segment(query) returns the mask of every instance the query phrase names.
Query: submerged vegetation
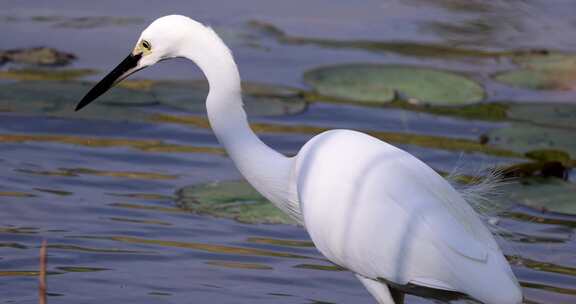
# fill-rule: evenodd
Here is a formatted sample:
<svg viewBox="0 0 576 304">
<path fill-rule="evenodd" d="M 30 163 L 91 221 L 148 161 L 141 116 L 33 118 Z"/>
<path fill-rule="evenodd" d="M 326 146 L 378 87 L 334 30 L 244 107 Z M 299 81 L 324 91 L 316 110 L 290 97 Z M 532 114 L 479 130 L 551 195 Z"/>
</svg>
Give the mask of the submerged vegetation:
<svg viewBox="0 0 576 304">
<path fill-rule="evenodd" d="M 289 35 L 279 28 L 272 24 L 267 22 L 256 20 L 250 20 L 248 25 L 262 34 L 275 39 L 282 44 L 293 45 L 313 45 L 331 49 L 356 49 L 385 54 L 391 53 L 424 58 L 436 58 L 452 60 L 476 58 L 485 59 L 496 59 L 501 57 L 522 56 L 528 54 L 538 54 L 548 52 L 544 50 L 527 50 L 493 51 L 452 46 L 447 46 L 446 44 L 424 43 L 409 41 L 385 41 L 363 40 L 343 40 L 295 36 Z"/>
<path fill-rule="evenodd" d="M 268 84 L 243 83 L 244 101 L 248 113 L 253 116 L 279 116 L 305 113 L 308 103 L 321 102 L 347 103 L 371 107 L 387 107 L 456 118 L 502 122 L 509 123 L 493 129 L 476 140 L 401 132 L 361 130 L 388 142 L 456 152 L 478 153 L 510 158 L 527 159 L 526 163 L 512 166 L 508 170 L 510 176 L 549 176 L 565 178 L 575 164 L 576 148 L 571 134 L 576 125 L 576 107 L 569 104 L 489 102 L 481 84 L 457 73 L 413 66 L 362 64 L 349 64 L 314 69 L 304 73 L 303 80 L 314 89 L 309 91 Z M 22 81 L 0 85 L 0 111 L 29 113 L 53 116 L 187 125 L 203 129 L 210 128 L 205 115 L 204 101 L 208 88 L 204 81 L 179 81 L 129 80 L 102 97 L 96 105 L 79 114 L 72 111 L 73 104 L 94 84 L 73 80 L 96 72 L 90 70 L 26 69 L 0 71 L 0 76 Z M 96 139 L 70 136 L 28 135 L 3 134 L 2 142 L 46 141 L 95 146 L 123 146 L 145 151 L 160 152 L 224 153 L 220 148 L 206 147 L 194 147 L 178 144 L 170 144 L 157 140 L 141 140 L 105 138 Z M 517 56 L 514 62 L 526 68 L 548 70 L 559 69 L 572 70 L 572 56 L 541 55 Z M 251 125 L 257 132 L 273 134 L 316 134 L 329 129 L 322 126 L 302 124 L 293 125 L 264 122 L 255 122 Z M 165 109 L 185 111 L 185 115 L 175 115 Z M 562 161 L 555 160 L 558 156 L 562 154 Z M 561 167 L 553 167 L 556 162 Z"/>
<path fill-rule="evenodd" d="M 241 222 L 248 223 L 289 224 L 295 224 L 295 222 L 260 195 L 256 190 L 245 181 L 224 182 L 212 183 L 202 185 L 197 185 L 183 188 L 178 191 L 176 201 L 179 206 L 198 214 L 203 214 L 234 219 Z"/>
<path fill-rule="evenodd" d="M 20 49 L 0 50 L 0 64 L 5 63 L 51 66 L 62 66 L 70 64 L 77 57 L 73 54 L 46 47 L 38 47 L 36 48 Z"/>
<path fill-rule="evenodd" d="M 15 69 L 3 71 L 0 71 L 0 79 L 25 80 L 71 80 L 78 79 L 91 75 L 98 73 L 94 70 L 88 69 L 62 69 L 56 70 L 24 68 L 26 69 Z"/>
</svg>

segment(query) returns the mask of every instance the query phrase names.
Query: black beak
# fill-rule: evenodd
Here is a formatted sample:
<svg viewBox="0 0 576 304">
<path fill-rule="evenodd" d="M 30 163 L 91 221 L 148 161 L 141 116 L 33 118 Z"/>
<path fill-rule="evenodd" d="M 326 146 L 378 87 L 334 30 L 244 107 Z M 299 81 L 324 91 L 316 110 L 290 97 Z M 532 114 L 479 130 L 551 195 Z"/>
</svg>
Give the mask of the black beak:
<svg viewBox="0 0 576 304">
<path fill-rule="evenodd" d="M 122 80 L 138 70 L 137 67 L 139 61 L 142 57 L 142 53 L 135 55 L 131 54 L 127 57 L 107 75 L 88 92 L 80 102 L 76 105 L 75 112 L 81 109 L 103 94 L 113 86 Z"/>
</svg>

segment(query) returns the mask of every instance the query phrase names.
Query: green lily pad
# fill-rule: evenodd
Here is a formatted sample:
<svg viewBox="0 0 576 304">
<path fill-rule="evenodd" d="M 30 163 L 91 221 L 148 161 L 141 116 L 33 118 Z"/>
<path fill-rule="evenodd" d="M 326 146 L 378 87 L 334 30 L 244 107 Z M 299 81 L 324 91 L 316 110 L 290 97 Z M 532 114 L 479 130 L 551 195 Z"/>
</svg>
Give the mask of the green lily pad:
<svg viewBox="0 0 576 304">
<path fill-rule="evenodd" d="M 494 79 L 498 81 L 511 86 L 537 90 L 554 90 L 569 91 L 576 90 L 576 71 L 562 71 L 540 70 L 521 69 L 495 74 Z"/>
<path fill-rule="evenodd" d="M 150 86 L 150 91 L 157 99 L 160 103 L 178 109 L 184 110 L 195 113 L 202 113 L 206 111 L 205 102 L 207 95 L 207 86 L 205 91 L 201 84 L 194 82 L 194 83 L 183 81 L 162 81 L 160 82 L 153 82 Z"/>
<path fill-rule="evenodd" d="M 42 113 L 61 117 L 90 118 L 128 120 L 143 118 L 144 114 L 117 106 L 113 111 L 110 106 L 125 105 L 146 105 L 158 103 L 150 93 L 123 88 L 113 88 L 84 110 L 79 112 L 73 110 L 78 101 L 90 90 L 94 84 L 83 82 L 49 81 L 25 81 L 14 83 L 0 84 L 0 108 L 6 111 L 29 113 Z"/>
<path fill-rule="evenodd" d="M 488 135 L 490 144 L 516 152 L 525 153 L 535 150 L 559 150 L 568 153 L 571 158 L 576 158 L 576 143 L 574 130 L 569 130 L 521 124 L 513 124 L 507 127 L 493 130 Z"/>
<path fill-rule="evenodd" d="M 528 68 L 544 70 L 576 70 L 576 55 L 572 54 L 564 54 L 552 53 L 550 54 L 527 54 L 523 56 L 518 56 L 514 58 L 514 62 L 518 64 L 523 67 Z"/>
<path fill-rule="evenodd" d="M 535 178 L 531 179 L 527 179 L 520 183 L 516 183 L 508 186 L 506 192 L 510 194 L 510 198 L 524 205 L 541 210 L 576 215 L 576 185 L 564 181 L 556 178 Z"/>
<path fill-rule="evenodd" d="M 246 94 L 257 97 L 272 97 L 293 98 L 297 98 L 301 97 L 300 91 L 296 89 L 284 86 L 278 85 L 267 84 L 251 82 L 242 82 L 242 91 Z"/>
<path fill-rule="evenodd" d="M 33 113 L 46 113 L 57 116 L 68 116 L 120 120 L 138 120 L 148 115 L 142 111 L 126 109 L 126 106 L 145 106 L 162 104 L 200 114 L 206 114 L 205 102 L 208 88 L 206 82 L 196 81 L 162 81 L 158 82 L 145 80 L 147 81 L 133 81 L 113 88 L 100 97 L 92 104 L 81 112 L 73 112 L 74 105 L 95 85 L 90 82 L 66 81 L 24 81 L 13 83 L 0 84 L 0 110 L 7 111 Z M 273 116 L 299 113 L 305 110 L 307 105 L 305 101 L 299 97 L 299 91 L 279 86 L 249 83 L 244 85 L 244 103 L 248 113 L 252 115 L 265 116 Z"/>
<path fill-rule="evenodd" d="M 24 81 L 22 82 L 4 84 L 0 85 L 0 101 L 12 101 L 22 103 L 29 101 L 40 101 L 55 104 L 76 104 L 95 84 L 88 82 L 64 81 Z M 103 104 L 116 105 L 148 105 L 158 103 L 151 94 L 136 90 L 116 87 L 102 95 L 96 102 Z"/>
<path fill-rule="evenodd" d="M 242 181 L 228 181 L 223 182 L 189 186 L 181 189 L 177 193 L 177 204 L 181 207 L 192 211 L 198 214 L 205 214 L 218 217 L 234 219 L 240 222 L 257 224 L 261 223 L 276 224 L 295 224 L 295 222 L 263 197 L 246 182 Z"/>
<path fill-rule="evenodd" d="M 317 68 L 305 73 L 304 78 L 305 82 L 311 86 L 321 95 L 347 101 L 352 101 L 368 103 L 386 103 L 394 100 L 397 92 L 406 96 L 412 100 L 416 100 L 426 103 L 437 105 L 462 105 L 476 103 L 484 99 L 484 89 L 477 83 L 463 76 L 450 72 L 432 69 L 408 66 L 369 64 L 347 64 Z"/>
<path fill-rule="evenodd" d="M 495 74 L 493 79 L 511 86 L 537 90 L 576 90 L 576 55 L 558 54 L 536 54 L 528 56 L 520 56 L 514 61 L 521 66 L 521 69 L 513 70 Z"/>
<path fill-rule="evenodd" d="M 530 122 L 535 124 L 555 127 L 572 128 L 576 128 L 576 105 L 566 104 L 511 104 L 507 111 L 508 118 Z"/>
<path fill-rule="evenodd" d="M 280 86 L 268 85 L 253 83 L 243 83 L 243 99 L 246 111 L 249 115 L 258 116 L 273 116 L 297 114 L 303 112 L 306 108 L 306 103 L 303 99 L 299 97 L 299 92 L 293 89 Z M 162 81 L 152 83 L 150 91 L 161 103 L 175 108 L 182 109 L 195 113 L 204 114 L 206 110 L 205 106 L 205 102 L 208 91 L 208 84 L 204 81 Z"/>
</svg>

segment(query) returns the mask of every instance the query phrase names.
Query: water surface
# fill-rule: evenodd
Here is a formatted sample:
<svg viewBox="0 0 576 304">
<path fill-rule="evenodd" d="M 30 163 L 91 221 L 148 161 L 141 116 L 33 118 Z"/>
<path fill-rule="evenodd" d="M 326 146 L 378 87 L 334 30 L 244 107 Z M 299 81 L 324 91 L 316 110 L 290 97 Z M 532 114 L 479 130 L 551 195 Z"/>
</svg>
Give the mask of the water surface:
<svg viewBox="0 0 576 304">
<path fill-rule="evenodd" d="M 130 121 L 61 117 L 25 112 L 0 112 L 0 303 L 37 303 L 38 248 L 43 239 L 48 240 L 48 299 L 50 303 L 345 303 L 374 303 L 368 294 L 351 273 L 334 267 L 316 251 L 302 227 L 286 225 L 254 225 L 192 214 L 175 206 L 174 191 L 188 185 L 241 178 L 208 129 L 186 125 L 147 121 Z M 189 3 L 185 1 L 158 2 L 118 1 L 83 2 L 62 0 L 54 1 L 4 1 L 0 15 L 4 48 L 51 46 L 77 54 L 79 59 L 72 67 L 108 70 L 129 52 L 140 30 L 157 16 L 177 12 L 212 23 L 233 47 L 244 79 L 303 88 L 302 72 L 317 65 L 350 62 L 408 63 L 471 70 L 481 73 L 501 67 L 496 60 L 464 61 L 423 58 L 355 49 L 332 49 L 317 45 L 286 45 L 245 25 L 251 20 L 268 21 L 294 36 L 346 40 L 357 39 L 396 40 L 463 46 L 481 50 L 533 49 L 540 48 L 576 51 L 574 4 L 570 1 L 471 1 L 466 5 L 459 1 L 365 1 L 360 5 L 345 1 L 275 2 L 252 0 L 239 2 L 215 1 Z M 502 244 L 523 287 L 528 303 L 576 303 L 575 217 L 542 212 L 515 205 L 501 216 Z M 318 102 L 311 104 L 303 114 L 279 117 L 250 117 L 254 122 L 288 126 L 304 125 L 319 128 L 341 128 L 447 137 L 472 141 L 490 130 L 506 126 L 507 122 L 474 121 L 395 109 Z M 516 163 L 517 159 L 404 144 L 400 146 L 443 172 L 458 166 L 470 174 L 480 167 Z M 187 79 L 202 77 L 194 65 L 174 60 L 141 72 L 137 77 L 155 79 Z M 287 154 L 293 154 L 313 135 L 308 132 L 267 132 L 261 135 L 265 142 Z M 500 97 L 527 100 L 566 100 L 574 93 L 536 92 L 502 89 L 486 80 L 490 90 Z M 163 145 L 187 146 L 187 150 L 145 148 L 147 141 L 161 141 Z M 94 23 L 78 23 L 77 18 L 108 17 Z M 151 106 L 150 111 L 173 114 L 174 110 Z M 432 303 L 419 298 L 409 296 L 406 303 Z"/>
</svg>

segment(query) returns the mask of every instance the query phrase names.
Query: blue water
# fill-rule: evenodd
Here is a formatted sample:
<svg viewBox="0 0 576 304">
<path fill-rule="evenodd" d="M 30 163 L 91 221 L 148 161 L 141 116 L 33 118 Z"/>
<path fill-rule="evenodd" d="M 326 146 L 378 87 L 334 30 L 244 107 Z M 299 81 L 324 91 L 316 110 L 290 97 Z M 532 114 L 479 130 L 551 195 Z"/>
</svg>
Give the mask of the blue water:
<svg viewBox="0 0 576 304">
<path fill-rule="evenodd" d="M 91 145 L 89 138 L 122 139 L 135 141 L 156 140 L 193 147 L 220 147 L 210 130 L 159 122 L 80 119 L 69 116 L 58 118 L 31 112 L 0 113 L 0 303 L 37 303 L 38 250 L 42 239 L 48 240 L 48 302 L 56 303 L 374 303 L 372 299 L 351 273 L 335 268 L 316 251 L 302 227 L 286 225 L 247 225 L 230 220 L 196 215 L 176 207 L 173 193 L 186 185 L 241 178 L 228 157 L 214 153 L 157 152 L 118 143 L 111 146 Z M 350 49 L 331 50 L 318 46 L 285 46 L 268 37 L 246 38 L 251 30 L 243 27 L 248 20 L 269 21 L 293 35 L 341 39 L 403 40 L 468 46 L 483 49 L 547 48 L 576 51 L 573 1 L 512 1 L 470 2 L 469 7 L 460 1 L 365 1 L 361 5 L 344 1 L 276 2 L 253 0 L 232 3 L 225 1 L 168 1 L 153 3 L 138 1 L 34 1 L 4 1 L 0 6 L 0 25 L 2 29 L 2 48 L 48 46 L 76 53 L 80 59 L 71 66 L 95 68 L 105 72 L 127 54 L 142 28 L 157 16 L 177 12 L 211 23 L 233 47 L 244 79 L 301 87 L 303 70 L 320 65 L 351 61 L 408 63 L 457 67 L 464 70 L 491 71 L 497 62 L 450 62 Z M 508 233 L 501 241 L 524 288 L 528 303 L 576 303 L 575 218 L 516 207 L 502 216 L 500 226 Z M 378 109 L 328 103 L 314 103 L 302 114 L 283 117 L 250 117 L 254 121 L 277 124 L 383 131 L 473 139 L 493 128 L 502 127 L 505 123 L 479 122 L 390 109 Z M 448 171 L 458 165 L 471 172 L 483 166 L 518 162 L 514 159 L 401 145 L 438 170 Z M 191 64 L 177 61 L 163 63 L 140 73 L 139 78 L 168 79 L 201 78 L 200 72 Z M 294 153 L 312 134 L 286 133 L 262 133 L 265 142 L 285 153 Z M 87 16 L 133 17 L 127 25 L 106 24 L 87 28 L 69 28 L 59 25 L 62 20 Z M 567 93 L 531 93 L 503 90 L 501 96 L 530 100 L 545 98 L 563 100 Z M 464 31 L 452 28 L 478 19 L 495 28 Z M 408 296 L 407 303 L 432 303 L 423 299 Z M 67 142 L 66 137 L 88 139 L 82 144 Z M 38 16 L 58 17 L 58 21 L 36 21 Z M 31 136 L 26 141 L 14 140 L 19 135 Z M 47 135 L 59 136 L 48 140 Z"/>
</svg>

